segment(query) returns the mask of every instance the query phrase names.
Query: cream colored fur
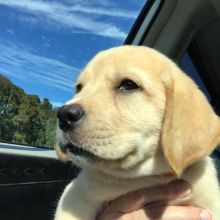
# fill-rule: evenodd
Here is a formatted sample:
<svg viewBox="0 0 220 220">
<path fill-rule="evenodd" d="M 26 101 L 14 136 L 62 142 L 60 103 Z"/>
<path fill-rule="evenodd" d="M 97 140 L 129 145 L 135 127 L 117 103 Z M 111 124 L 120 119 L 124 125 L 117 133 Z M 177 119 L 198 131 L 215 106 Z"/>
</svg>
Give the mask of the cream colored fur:
<svg viewBox="0 0 220 220">
<path fill-rule="evenodd" d="M 220 220 L 220 192 L 215 168 L 211 158 L 207 156 L 220 143 L 220 121 L 203 95 L 192 80 L 183 73 L 170 59 L 150 48 L 131 46 L 123 46 L 101 52 L 92 59 L 81 73 L 76 84 L 82 86 L 82 90 L 66 104 L 80 104 L 87 113 L 79 125 L 71 132 L 63 133 L 58 127 L 57 132 L 58 143 L 64 143 L 71 142 L 81 148 L 89 151 L 103 159 L 92 161 L 84 157 L 76 156 L 68 152 L 64 155 L 57 144 L 58 155 L 62 158 L 70 158 L 76 165 L 81 166 L 83 170 L 78 177 L 66 187 L 59 202 L 54 220 L 93 220 L 105 201 L 114 199 L 124 194 L 138 189 L 167 183 L 173 179 L 180 178 L 189 182 L 193 188 L 190 196 L 183 199 L 177 199 L 171 204 L 195 205 L 210 210 L 214 220 Z M 123 79 L 131 79 L 141 88 L 134 91 L 125 91 L 119 87 Z M 173 177 L 163 176 L 159 177 L 162 173 L 173 172 Z"/>
</svg>

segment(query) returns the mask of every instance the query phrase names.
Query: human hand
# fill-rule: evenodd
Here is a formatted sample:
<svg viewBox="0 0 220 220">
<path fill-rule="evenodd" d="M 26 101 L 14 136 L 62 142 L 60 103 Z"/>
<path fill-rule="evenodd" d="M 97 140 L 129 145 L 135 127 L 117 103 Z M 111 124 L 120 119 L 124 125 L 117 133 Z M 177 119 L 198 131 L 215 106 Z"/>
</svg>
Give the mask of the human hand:
<svg viewBox="0 0 220 220">
<path fill-rule="evenodd" d="M 211 214 L 207 211 L 197 207 L 191 206 L 177 206 L 167 205 L 166 203 L 177 198 L 182 198 L 188 196 L 190 193 L 190 189 L 189 184 L 183 181 L 179 181 L 175 180 L 166 185 L 143 189 L 124 195 L 109 203 L 105 206 L 97 218 L 97 220 L 178 220 L 211 220 Z"/>
</svg>

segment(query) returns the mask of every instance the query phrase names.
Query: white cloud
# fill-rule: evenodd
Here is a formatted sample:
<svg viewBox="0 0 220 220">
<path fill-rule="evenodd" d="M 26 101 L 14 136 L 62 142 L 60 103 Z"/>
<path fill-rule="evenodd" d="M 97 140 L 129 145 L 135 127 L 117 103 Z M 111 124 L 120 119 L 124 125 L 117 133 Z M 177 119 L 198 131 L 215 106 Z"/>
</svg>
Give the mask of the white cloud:
<svg viewBox="0 0 220 220">
<path fill-rule="evenodd" d="M 55 107 L 60 107 L 66 103 L 59 102 L 55 102 L 51 101 L 52 106 Z"/>
<path fill-rule="evenodd" d="M 96 7 L 94 5 L 88 4 L 88 1 L 80 4 L 79 1 L 72 1 L 76 4 L 65 4 L 61 2 L 55 1 L 51 2 L 39 0 L 0 0 L 0 5 L 2 5 L 10 7 L 25 13 L 25 17 L 23 14 L 20 19 L 33 25 L 39 24 L 39 22 L 43 22 L 50 26 L 65 28 L 74 31 L 74 29 L 78 29 L 93 34 L 114 38 L 119 39 L 124 39 L 127 34 L 117 26 L 110 23 L 105 22 L 100 16 L 121 17 L 129 19 L 134 19 L 138 13 L 135 11 L 131 11 L 119 10 L 115 8 L 111 7 L 106 7 L 102 6 Z M 88 14 L 92 14 L 92 16 L 88 16 Z"/>
<path fill-rule="evenodd" d="M 8 29 L 6 30 L 7 32 L 8 33 L 12 35 L 14 35 L 14 30 L 12 29 Z"/>
<path fill-rule="evenodd" d="M 31 85 L 36 85 L 40 84 L 48 87 L 49 88 L 53 88 L 69 92 L 73 91 L 72 90 L 74 80 L 80 71 L 78 68 L 74 68 L 55 59 L 51 59 L 46 57 L 39 56 L 32 53 L 24 50 L 11 43 L 0 41 L 0 49 L 1 53 L 0 58 L 0 74 L 12 77 L 27 82 Z"/>
<path fill-rule="evenodd" d="M 47 42 L 45 44 L 44 42 L 44 47 L 51 47 L 51 44 Z"/>
<path fill-rule="evenodd" d="M 98 15 L 114 17 L 121 17 L 131 19 L 135 19 L 137 16 L 137 12 L 135 11 L 127 11 L 120 9 L 114 8 L 110 9 L 108 8 L 94 7 L 87 7 L 79 5 L 75 5 L 69 8 L 70 13 L 71 12 L 77 12 L 93 14 Z"/>
</svg>

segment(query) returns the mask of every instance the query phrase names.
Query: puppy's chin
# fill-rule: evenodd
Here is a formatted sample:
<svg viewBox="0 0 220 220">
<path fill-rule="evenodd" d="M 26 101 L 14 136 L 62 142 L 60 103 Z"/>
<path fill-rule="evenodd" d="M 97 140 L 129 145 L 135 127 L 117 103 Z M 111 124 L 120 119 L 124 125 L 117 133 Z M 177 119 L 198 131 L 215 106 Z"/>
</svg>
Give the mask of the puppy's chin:
<svg viewBox="0 0 220 220">
<path fill-rule="evenodd" d="M 56 144 L 55 147 L 56 153 L 58 157 L 61 161 L 65 161 L 70 160 L 69 155 L 64 151 L 62 149 L 59 144 Z"/>
<path fill-rule="evenodd" d="M 144 153 L 140 153 L 137 148 L 135 148 L 128 152 L 125 152 L 118 157 L 117 158 L 113 157 L 105 152 L 97 154 L 91 150 L 87 150 L 92 148 L 87 147 L 87 149 L 83 148 L 83 146 L 78 145 L 72 142 L 63 143 L 65 142 L 63 142 L 58 144 L 58 149 L 59 154 L 57 155 L 61 156 L 61 159 L 66 159 L 67 158 L 72 161 L 75 165 L 81 168 L 84 168 L 92 170 L 101 171 L 104 173 L 113 175 L 118 177 L 121 176 L 126 176 L 126 172 L 127 174 L 128 172 L 130 177 L 131 173 L 129 170 L 135 169 L 145 160 L 150 158 L 145 156 L 144 157 Z"/>
<path fill-rule="evenodd" d="M 95 163 L 99 162 L 104 159 L 102 158 L 87 150 L 86 150 L 79 146 L 75 144 L 69 142 L 67 143 L 61 143 L 60 141 L 60 143 L 56 145 L 56 151 L 59 159 L 64 160 L 71 160 L 74 164 L 78 166 L 83 167 L 87 164 Z"/>
</svg>

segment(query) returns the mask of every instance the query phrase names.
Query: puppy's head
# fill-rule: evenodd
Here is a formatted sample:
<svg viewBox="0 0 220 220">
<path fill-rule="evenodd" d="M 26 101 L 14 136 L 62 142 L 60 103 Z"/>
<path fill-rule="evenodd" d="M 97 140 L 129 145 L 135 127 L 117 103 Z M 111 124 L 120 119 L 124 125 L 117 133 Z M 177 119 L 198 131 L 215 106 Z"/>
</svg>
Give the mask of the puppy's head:
<svg viewBox="0 0 220 220">
<path fill-rule="evenodd" d="M 81 73 L 76 83 L 76 96 L 58 111 L 57 146 L 59 156 L 72 159 L 77 165 L 113 173 L 119 170 L 123 171 L 144 166 L 152 166 L 152 159 L 158 158 L 163 154 L 174 172 L 179 176 L 186 167 L 210 152 L 218 142 L 218 136 L 220 132 L 219 120 L 200 91 L 196 87 L 192 80 L 185 76 L 174 63 L 154 50 L 144 47 L 124 46 L 103 51 L 94 57 Z M 151 160 L 151 165 L 147 163 Z"/>
</svg>

